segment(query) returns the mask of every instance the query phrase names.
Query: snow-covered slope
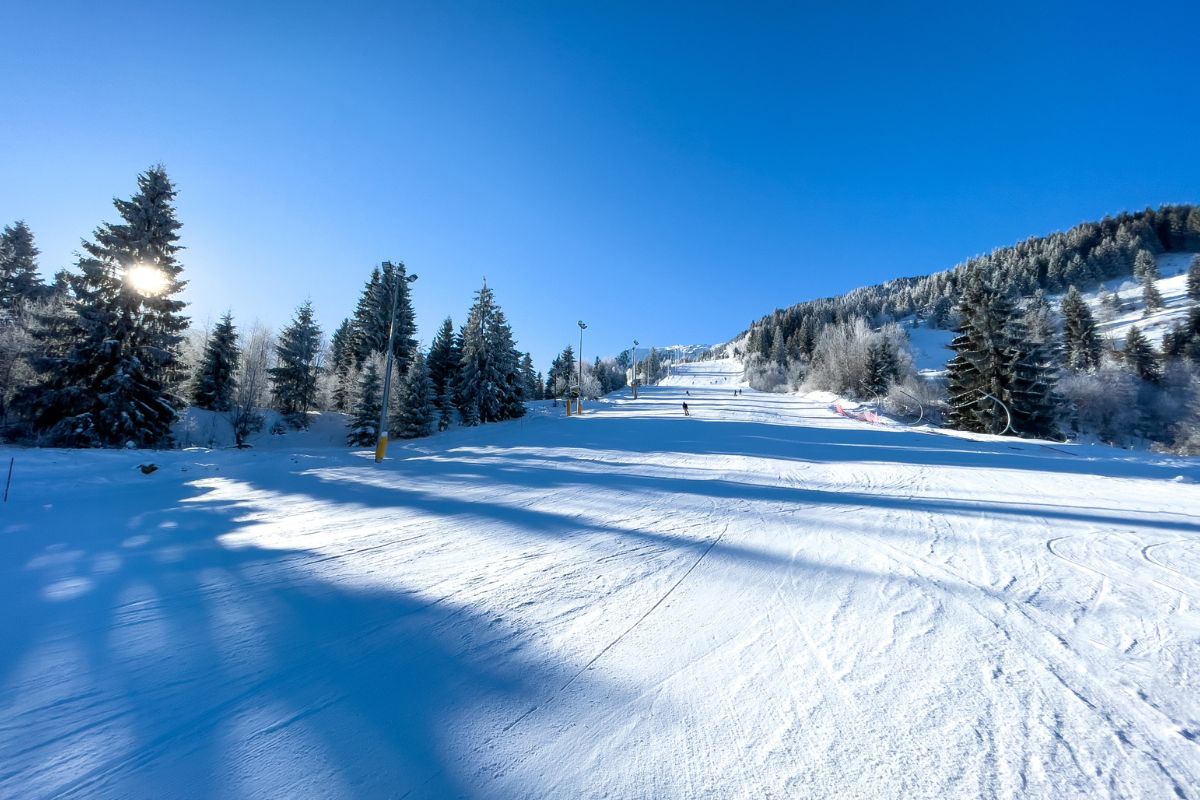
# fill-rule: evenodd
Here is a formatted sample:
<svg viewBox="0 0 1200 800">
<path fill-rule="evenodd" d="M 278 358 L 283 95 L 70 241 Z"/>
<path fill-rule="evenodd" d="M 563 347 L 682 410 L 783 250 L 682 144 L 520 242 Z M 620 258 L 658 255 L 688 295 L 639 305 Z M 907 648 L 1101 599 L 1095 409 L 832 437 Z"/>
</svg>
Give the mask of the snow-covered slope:
<svg viewBox="0 0 1200 800">
<path fill-rule="evenodd" d="M 160 470 L 143 476 L 144 453 L 3 450 L 16 461 L 11 497 L 0 520 L 0 797 L 368 797 L 1199 797 L 1200 790 L 1200 468 L 1197 461 L 1084 447 L 938 434 L 853 422 L 810 399 L 757 393 L 744 386 L 734 361 L 689 365 L 666 385 L 592 404 L 581 419 L 546 406 L 517 422 L 459 431 L 394 449 L 386 464 L 337 448 L 154 453 Z"/>
<path fill-rule="evenodd" d="M 1094 290 L 1084 295 L 1096 319 L 1099 335 L 1119 350 L 1124 346 L 1124 339 L 1130 327 L 1137 325 L 1155 345 L 1160 344 L 1163 334 L 1175 324 L 1186 319 L 1191 303 L 1186 293 L 1186 273 L 1194 254 L 1188 253 L 1172 253 L 1159 256 L 1157 260 L 1161 277 L 1155 284 L 1164 300 L 1165 308 L 1146 315 L 1142 286 L 1132 277 L 1105 282 L 1103 287 L 1121 298 L 1123 308 L 1117 313 L 1101 305 L 1099 290 Z"/>
</svg>

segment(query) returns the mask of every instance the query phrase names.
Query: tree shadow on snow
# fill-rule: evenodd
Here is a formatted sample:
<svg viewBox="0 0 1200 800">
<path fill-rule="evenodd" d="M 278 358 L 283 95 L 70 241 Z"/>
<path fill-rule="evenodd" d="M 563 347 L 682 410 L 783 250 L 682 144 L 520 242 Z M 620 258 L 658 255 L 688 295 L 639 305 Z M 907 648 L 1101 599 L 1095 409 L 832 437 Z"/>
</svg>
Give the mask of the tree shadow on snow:
<svg viewBox="0 0 1200 800">
<path fill-rule="evenodd" d="M 16 797 L 69 796 L 138 798 L 244 796 L 448 797 L 485 796 L 486 777 L 505 771 L 499 752 L 483 745 L 574 676 L 568 665 L 552 665 L 513 623 L 447 598 L 321 576 L 311 567 L 319 552 L 230 545 L 217 540 L 246 526 L 245 509 L 235 504 L 180 504 L 162 511 L 142 512 L 137 490 L 116 493 L 87 523 L 55 516 L 40 529 L 0 537 L 5 596 L 13 599 L 0 630 L 0 795 Z M 181 499 L 195 499 L 196 489 L 183 486 Z"/>
</svg>

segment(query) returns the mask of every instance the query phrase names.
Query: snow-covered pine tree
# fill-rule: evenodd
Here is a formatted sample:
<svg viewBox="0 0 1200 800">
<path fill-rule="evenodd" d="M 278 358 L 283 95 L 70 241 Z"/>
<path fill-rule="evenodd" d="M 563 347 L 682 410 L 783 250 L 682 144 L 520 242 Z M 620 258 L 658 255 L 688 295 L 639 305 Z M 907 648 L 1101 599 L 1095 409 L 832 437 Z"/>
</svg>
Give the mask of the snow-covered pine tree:
<svg viewBox="0 0 1200 800">
<path fill-rule="evenodd" d="M 1070 286 L 1062 304 L 1065 361 L 1068 368 L 1075 371 L 1089 371 L 1099 367 L 1101 348 L 1097 335 L 1094 319 L 1076 286 Z"/>
<path fill-rule="evenodd" d="M 307 427 L 307 413 L 315 405 L 320 367 L 319 358 L 322 347 L 322 333 L 314 319 L 311 301 L 306 301 L 298 310 L 290 325 L 281 332 L 276 347 L 277 365 L 269 371 L 272 385 L 272 394 L 277 410 L 286 416 L 291 424 L 298 427 Z"/>
<path fill-rule="evenodd" d="M 503 313 L 495 303 L 493 291 L 485 283 L 479 291 L 461 333 L 461 378 L 459 390 L 460 410 L 467 425 L 491 422 L 515 417 L 525 413 L 520 390 L 519 363 L 510 328 Z"/>
<path fill-rule="evenodd" d="M 575 356 L 572 345 L 567 345 L 559 356 L 557 372 L 554 376 L 554 397 L 565 397 L 569 395 L 571 389 L 576 381 Z"/>
<path fill-rule="evenodd" d="M 374 447 L 378 440 L 379 432 L 378 428 L 381 414 L 381 381 L 375 359 L 369 359 L 365 364 L 362 371 L 362 378 L 356 402 L 353 408 L 347 434 L 347 444 L 353 447 Z"/>
<path fill-rule="evenodd" d="M 387 346 L 393 301 L 396 307 L 396 326 L 393 350 L 398 374 L 404 374 L 416 346 L 415 336 L 416 328 L 408 277 L 404 263 L 383 262 L 382 266 L 374 269 L 360 298 L 354 317 L 356 363 L 360 366 L 370 355 L 383 353 Z"/>
<path fill-rule="evenodd" d="M 1012 428 L 1021 436 L 1036 438 L 1056 438 L 1060 436 L 1058 419 L 1061 402 L 1053 388 L 1056 376 L 1055 359 L 1052 343 L 1039 340 L 1029 334 L 1024 319 L 1013 316 L 1004 330 L 1008 341 L 1008 360 L 1004 370 L 1008 373 L 1007 390 L 1000 395 L 1008 405 L 1012 416 Z"/>
<path fill-rule="evenodd" d="M 1136 279 L 1140 282 L 1144 282 L 1147 276 L 1152 276 L 1156 280 L 1159 276 L 1159 272 L 1156 260 L 1152 252 L 1145 249 L 1137 250 L 1134 261 L 1133 274 Z"/>
<path fill-rule="evenodd" d="M 461 366 L 461 354 L 457 345 L 451 318 L 447 317 L 443 322 L 431 344 L 427 364 L 434 400 L 438 413 L 438 430 L 446 430 L 452 424 L 455 407 L 455 391 Z"/>
<path fill-rule="evenodd" d="M 35 244 L 32 232 L 24 221 L 18 221 L 5 227 L 0 234 L 0 313 L 11 312 L 23 305 L 45 297 L 49 292 L 38 272 L 37 259 L 39 251 Z"/>
<path fill-rule="evenodd" d="M 521 359 L 521 383 L 524 398 L 528 400 L 536 400 L 538 392 L 538 380 L 534 369 L 531 354 L 526 352 Z"/>
<path fill-rule="evenodd" d="M 358 302 L 352 319 L 354 363 L 360 369 L 373 352 L 380 352 L 386 345 L 386 319 L 379 318 L 382 288 L 382 273 L 380 267 L 374 267 L 365 285 Z"/>
<path fill-rule="evenodd" d="M 542 372 L 539 371 L 536 375 L 535 380 L 535 394 L 533 399 L 537 400 L 541 400 L 545 399 L 545 379 Z"/>
<path fill-rule="evenodd" d="M 14 401 L 43 443 L 59 446 L 153 446 L 167 443 L 179 400 L 165 388 L 178 364 L 178 348 L 188 320 L 179 313 L 186 304 L 173 298 L 186 284 L 179 278 L 182 268 L 176 259 L 179 224 L 172 203 L 176 193 L 163 168 L 157 165 L 138 176 L 139 191 L 129 200 L 113 200 L 123 223 L 106 223 L 97 228 L 92 241 L 84 241 L 76 272 L 64 276 L 71 297 L 38 336 L 43 350 L 34 363 L 40 374 L 38 382 L 21 393 Z"/>
<path fill-rule="evenodd" d="M 1196 302 L 1200 302 L 1200 255 L 1196 255 L 1192 259 L 1190 263 L 1187 275 L 1187 296 L 1192 300 Z"/>
<path fill-rule="evenodd" d="M 600 396 L 606 395 L 612 391 L 610 376 L 609 372 L 605 367 L 599 356 L 597 356 L 594 361 L 592 367 L 592 373 L 596 376 L 598 383 L 598 392 Z"/>
<path fill-rule="evenodd" d="M 398 400 L 389 423 L 391 436 L 402 439 L 410 439 L 428 436 L 432 433 L 437 410 L 434 404 L 433 389 L 424 357 L 418 349 L 402 377 Z"/>
<path fill-rule="evenodd" d="M 113 201 L 125 224 L 105 226 L 97 231 L 96 249 L 90 251 L 95 257 L 119 262 L 127 272 L 126 289 L 140 295 L 138 350 L 149 374 L 166 385 L 179 384 L 183 379 L 179 351 L 190 321 L 181 314 L 187 303 L 175 298 L 188 283 L 181 279 L 182 267 L 176 255 L 184 248 L 178 245 L 180 222 L 176 219 L 174 203 L 177 192 L 162 165 L 156 165 L 138 177 L 139 191 L 129 200 Z"/>
<path fill-rule="evenodd" d="M 1156 278 L 1151 274 L 1147 272 L 1142 281 L 1144 305 L 1144 315 L 1148 315 L 1156 311 L 1161 310 L 1164 306 L 1164 300 L 1156 285 Z"/>
<path fill-rule="evenodd" d="M 1122 357 L 1125 362 L 1142 380 L 1156 384 L 1161 380 L 1162 376 L 1158 355 L 1150 342 L 1143 332 L 1136 326 L 1131 326 L 1126 336 Z"/>
<path fill-rule="evenodd" d="M 235 377 L 239 367 L 240 349 L 238 343 L 238 337 L 230 311 L 225 313 L 211 334 L 206 344 L 195 380 L 192 396 L 194 406 L 204 409 L 223 412 L 231 410 L 236 386 Z"/>
<path fill-rule="evenodd" d="M 332 395 L 332 406 L 335 411 L 346 412 L 353 406 L 354 396 L 353 374 L 355 365 L 354 344 L 354 329 L 349 318 L 343 320 L 331 337 L 329 369 L 333 372 L 334 383 Z"/>
<path fill-rule="evenodd" d="M 489 345 L 493 350 L 495 362 L 503 380 L 500 389 L 500 409 L 498 419 L 503 420 L 521 418 L 525 413 L 525 387 L 521 367 L 521 355 L 517 349 L 511 328 L 502 309 L 496 305 L 495 312 L 491 317 L 488 328 Z"/>
<path fill-rule="evenodd" d="M 866 368 L 860 390 L 865 397 L 872 398 L 886 395 L 898 372 L 898 361 L 895 353 L 887 341 L 881 337 L 871 342 L 867 347 L 866 360 Z"/>
<path fill-rule="evenodd" d="M 1002 407 L 987 395 L 1005 402 L 1010 389 L 1011 373 L 1009 368 L 1012 356 L 1006 328 L 1012 315 L 1011 305 L 996 292 L 986 287 L 978 275 L 972 275 L 964 284 L 958 311 L 960 322 L 956 336 L 949 346 L 956 354 L 948 364 L 948 422 L 951 427 L 974 432 L 1001 433 L 1005 427 L 1006 417 Z"/>
</svg>

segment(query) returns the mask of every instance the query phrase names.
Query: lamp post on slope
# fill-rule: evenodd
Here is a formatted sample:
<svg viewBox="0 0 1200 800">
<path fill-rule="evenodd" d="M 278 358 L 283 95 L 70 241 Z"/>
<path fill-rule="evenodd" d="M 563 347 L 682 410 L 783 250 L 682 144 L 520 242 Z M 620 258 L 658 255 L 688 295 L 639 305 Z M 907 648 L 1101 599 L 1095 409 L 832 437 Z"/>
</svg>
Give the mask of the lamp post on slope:
<svg viewBox="0 0 1200 800">
<path fill-rule="evenodd" d="M 636 353 L 639 343 L 637 339 L 633 340 L 632 359 L 632 377 L 633 399 L 638 399 L 637 369 L 637 362 Z"/>
<path fill-rule="evenodd" d="M 581 414 L 583 409 L 582 403 L 583 399 L 583 354 L 582 350 L 583 332 L 588 326 L 581 320 L 577 323 L 580 329 L 580 342 L 578 354 L 579 362 L 579 370 L 578 389 L 579 393 L 577 407 L 577 412 Z"/>
<path fill-rule="evenodd" d="M 396 331 L 395 326 L 399 295 L 399 271 L 396 269 L 393 291 L 393 301 L 390 315 L 388 340 L 386 352 L 385 373 L 384 377 L 378 440 L 375 455 L 375 462 L 379 463 L 384 460 L 388 444 L 388 409 L 390 393 L 392 366 L 394 359 L 394 343 Z M 410 283 L 416 280 L 416 274 L 403 278 L 406 282 Z M 385 262 L 385 266 L 392 266 L 389 262 Z"/>
</svg>

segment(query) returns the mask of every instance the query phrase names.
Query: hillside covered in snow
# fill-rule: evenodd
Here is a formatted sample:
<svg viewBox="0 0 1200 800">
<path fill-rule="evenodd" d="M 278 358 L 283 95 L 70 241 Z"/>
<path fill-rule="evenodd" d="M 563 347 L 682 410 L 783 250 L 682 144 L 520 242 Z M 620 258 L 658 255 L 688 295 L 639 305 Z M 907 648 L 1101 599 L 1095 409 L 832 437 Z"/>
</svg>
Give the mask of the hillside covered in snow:
<svg viewBox="0 0 1200 800">
<path fill-rule="evenodd" d="M 685 365 L 661 386 L 615 394 L 569 420 L 547 402 L 521 420 L 453 431 L 394 448 L 381 466 L 366 453 L 280 435 L 266 448 L 145 452 L 4 449 L 16 467 L 0 522 L 0 796 L 25 798 L 392 797 L 1200 797 L 1200 492 L 1197 460 L 855 421 L 815 399 L 755 392 L 742 384 L 740 363 L 719 361 Z"/>
</svg>

